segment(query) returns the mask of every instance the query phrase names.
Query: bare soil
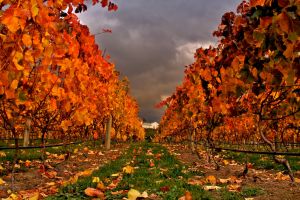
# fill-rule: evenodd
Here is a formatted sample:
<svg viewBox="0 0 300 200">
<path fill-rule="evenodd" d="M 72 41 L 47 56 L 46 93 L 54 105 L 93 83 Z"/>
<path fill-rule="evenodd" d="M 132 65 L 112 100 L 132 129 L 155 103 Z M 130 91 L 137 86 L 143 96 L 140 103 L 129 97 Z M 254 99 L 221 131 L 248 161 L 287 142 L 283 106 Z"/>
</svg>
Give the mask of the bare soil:
<svg viewBox="0 0 300 200">
<path fill-rule="evenodd" d="M 129 144 L 118 144 L 113 146 L 111 150 L 104 150 L 102 147 L 96 150 L 89 150 L 85 151 L 81 150 L 75 153 L 74 152 L 69 156 L 65 155 L 65 158 L 59 157 L 59 155 L 48 154 L 45 164 L 44 166 L 40 160 L 32 161 L 25 171 L 19 170 L 20 172 L 15 173 L 14 177 L 15 179 L 13 189 L 14 187 L 14 193 L 23 194 L 36 192 L 40 193 L 40 199 L 49 195 L 57 193 L 59 187 L 76 180 L 74 177 L 86 176 L 90 175 L 93 170 L 97 169 L 106 163 L 112 160 L 116 160 L 122 153 L 127 150 Z M 0 198 L 4 198 L 8 197 L 11 190 L 12 190 L 11 179 L 12 174 L 10 173 L 2 177 L 1 177 L 6 183 L 0 186 Z"/>
<path fill-rule="evenodd" d="M 253 199 L 258 200 L 293 200 L 300 199 L 300 183 L 291 183 L 290 179 L 285 175 L 278 171 L 272 170 L 260 170 L 252 168 L 248 172 L 245 177 L 241 176 L 240 179 L 242 180 L 241 187 L 244 188 L 258 188 L 262 189 L 263 193 L 257 196 L 253 197 Z M 214 164 L 208 162 L 207 156 L 205 152 L 200 153 L 202 158 L 200 160 L 197 155 L 191 152 L 191 148 L 187 145 L 175 144 L 177 145 L 171 145 L 167 144 L 169 145 L 165 145 L 171 153 L 177 157 L 181 162 L 188 166 L 190 170 L 198 171 L 206 177 L 212 175 L 219 179 L 219 178 L 226 179 L 232 176 L 239 177 L 242 173 L 246 166 L 239 164 L 232 160 L 229 160 L 229 163 L 225 164 L 223 160 L 217 156 L 216 160 L 217 160 L 221 167 L 219 170 L 216 170 Z M 296 172 L 294 177 L 300 178 L 300 173 Z"/>
</svg>

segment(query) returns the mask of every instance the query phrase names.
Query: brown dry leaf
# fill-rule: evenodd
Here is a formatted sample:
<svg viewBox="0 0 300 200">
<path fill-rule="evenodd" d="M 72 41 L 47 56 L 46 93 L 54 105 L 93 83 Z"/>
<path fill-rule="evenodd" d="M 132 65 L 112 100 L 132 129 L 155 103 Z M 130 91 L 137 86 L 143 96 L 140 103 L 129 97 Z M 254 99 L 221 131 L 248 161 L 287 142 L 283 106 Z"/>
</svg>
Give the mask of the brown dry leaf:
<svg viewBox="0 0 300 200">
<path fill-rule="evenodd" d="M 212 175 L 206 177 L 206 182 L 212 184 L 212 185 L 216 185 L 217 181 L 216 177 Z"/>
<path fill-rule="evenodd" d="M 298 183 L 300 183 L 300 178 L 295 178 L 295 182 Z"/>
<path fill-rule="evenodd" d="M 50 171 L 45 173 L 46 177 L 50 178 L 51 179 L 56 178 L 57 172 L 55 171 Z"/>
<path fill-rule="evenodd" d="M 111 192 L 112 195 L 115 195 L 124 194 L 128 192 L 127 190 L 121 190 L 119 191 Z"/>
<path fill-rule="evenodd" d="M 189 179 L 188 182 L 188 184 L 193 185 L 202 185 L 206 183 L 206 181 L 198 179 Z"/>
<path fill-rule="evenodd" d="M 134 173 L 134 168 L 131 166 L 127 165 L 126 167 L 123 167 L 123 172 L 127 174 L 131 174 Z"/>
<path fill-rule="evenodd" d="M 86 188 L 84 192 L 87 196 L 92 197 L 97 197 L 101 199 L 104 199 L 105 198 L 104 193 L 99 190 L 98 190 L 94 188 Z"/>
<path fill-rule="evenodd" d="M 207 186 L 203 186 L 203 189 L 207 191 L 219 190 L 222 188 L 218 186 L 209 186 L 205 185 Z"/>
<path fill-rule="evenodd" d="M 230 182 L 232 180 L 229 178 L 227 179 L 219 179 L 219 182 L 223 184 L 226 184 Z"/>
<path fill-rule="evenodd" d="M 237 184 L 232 184 L 227 186 L 228 191 L 233 192 L 241 191 L 241 185 Z"/>
</svg>

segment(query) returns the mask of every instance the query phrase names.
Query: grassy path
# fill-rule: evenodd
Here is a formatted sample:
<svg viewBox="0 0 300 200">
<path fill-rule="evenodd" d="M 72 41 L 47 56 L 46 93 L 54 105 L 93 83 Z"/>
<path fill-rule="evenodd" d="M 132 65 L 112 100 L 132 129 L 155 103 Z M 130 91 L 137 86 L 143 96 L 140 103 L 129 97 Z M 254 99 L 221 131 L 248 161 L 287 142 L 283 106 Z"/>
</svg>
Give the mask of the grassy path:
<svg viewBox="0 0 300 200">
<path fill-rule="evenodd" d="M 119 159 L 112 161 L 93 173 L 90 177 L 81 178 L 74 184 L 63 187 L 56 196 L 48 197 L 48 199 L 89 199 L 93 198 L 88 196 L 84 193 L 86 188 L 99 188 L 96 190 L 103 194 L 97 197 L 108 199 L 123 199 L 124 197 L 128 198 L 128 192 L 133 193 L 138 191 L 146 196 L 146 199 L 177 199 L 183 196 L 191 194 L 194 199 L 210 199 L 210 195 L 199 186 L 191 185 L 187 183 L 188 179 L 196 175 L 187 170 L 185 166 L 181 163 L 163 147 L 161 145 L 141 143 L 143 144 L 133 144 Z"/>
</svg>

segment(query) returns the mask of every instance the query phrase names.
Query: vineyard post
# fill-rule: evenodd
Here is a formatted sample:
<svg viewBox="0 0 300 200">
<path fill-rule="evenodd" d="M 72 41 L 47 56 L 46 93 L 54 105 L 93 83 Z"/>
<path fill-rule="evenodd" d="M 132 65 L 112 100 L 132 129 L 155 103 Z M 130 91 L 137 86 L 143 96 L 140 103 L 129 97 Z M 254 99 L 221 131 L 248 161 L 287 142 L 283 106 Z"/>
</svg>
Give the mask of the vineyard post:
<svg viewBox="0 0 300 200">
<path fill-rule="evenodd" d="M 105 143 L 105 147 L 108 151 L 110 149 L 111 143 L 111 130 L 112 120 L 112 116 L 110 113 L 109 118 L 106 125 L 106 134 Z"/>
<path fill-rule="evenodd" d="M 31 124 L 31 120 L 28 118 L 27 117 L 25 124 L 25 128 L 23 142 L 23 146 L 26 147 L 29 145 L 30 141 L 30 136 Z"/>
</svg>

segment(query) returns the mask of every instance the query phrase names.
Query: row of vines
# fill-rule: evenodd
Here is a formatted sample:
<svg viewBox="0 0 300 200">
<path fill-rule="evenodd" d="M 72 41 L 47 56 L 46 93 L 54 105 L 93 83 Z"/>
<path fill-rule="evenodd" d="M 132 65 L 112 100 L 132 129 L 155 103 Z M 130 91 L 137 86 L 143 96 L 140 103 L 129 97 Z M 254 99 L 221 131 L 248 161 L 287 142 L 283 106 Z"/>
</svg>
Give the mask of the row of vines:
<svg viewBox="0 0 300 200">
<path fill-rule="evenodd" d="M 158 105 L 167 107 L 161 122 L 160 128 L 161 134 L 155 139 L 159 141 L 170 138 L 176 141 L 181 141 L 186 139 L 199 140 L 203 142 L 208 146 L 213 148 L 218 142 L 241 143 L 265 143 L 268 147 L 269 151 L 274 152 L 278 151 L 278 143 L 300 143 L 300 4 L 300 0 L 251 0 L 242 2 L 237 8 L 237 13 L 231 12 L 225 13 L 217 30 L 212 34 L 219 38 L 218 46 L 214 47 L 197 49 L 194 63 L 186 67 L 184 80 L 172 95 Z M 293 177 L 288 161 L 284 157 L 273 156 L 276 162 L 284 165 L 289 170 L 292 181 Z"/>
<path fill-rule="evenodd" d="M 117 5 L 107 0 L 94 0 L 90 2 L 82 0 L 0 0 L 0 129 L 0 139 L 9 137 L 15 139 L 15 147 L 19 148 L 18 140 L 34 133 L 44 143 L 45 138 L 52 138 L 66 141 L 78 139 L 97 138 L 104 134 L 106 126 L 112 124 L 114 131 L 111 136 L 118 140 L 137 139 L 144 139 L 144 131 L 139 120 L 137 103 L 130 95 L 128 79 L 120 80 L 114 65 L 95 42 L 95 36 L 90 33 L 87 26 L 80 24 L 79 20 L 75 13 L 82 12 L 88 9 L 86 3 L 106 7 L 110 11 L 117 11 Z"/>
</svg>

